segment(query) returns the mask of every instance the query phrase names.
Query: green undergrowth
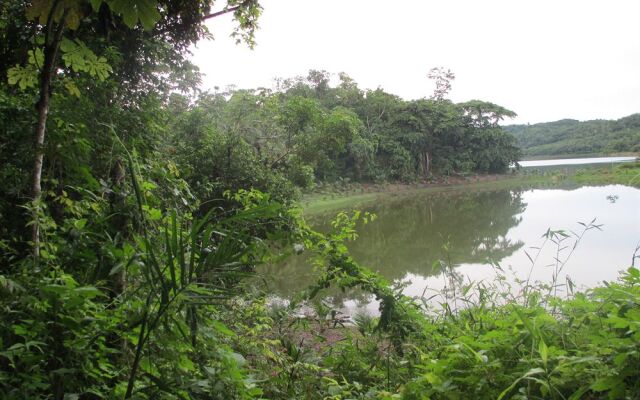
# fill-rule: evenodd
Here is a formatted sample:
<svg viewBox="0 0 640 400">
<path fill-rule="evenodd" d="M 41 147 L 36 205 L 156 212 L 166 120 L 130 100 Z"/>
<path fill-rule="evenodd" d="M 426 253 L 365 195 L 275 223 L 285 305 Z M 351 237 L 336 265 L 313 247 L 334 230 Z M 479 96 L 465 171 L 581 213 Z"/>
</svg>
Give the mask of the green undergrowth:
<svg viewBox="0 0 640 400">
<path fill-rule="evenodd" d="M 632 399 L 640 395 L 638 364 L 640 360 L 640 272 L 636 269 L 630 269 L 616 282 L 562 299 L 543 295 L 544 291 L 531 291 L 527 299 L 514 300 L 500 306 L 496 300 L 501 294 L 490 289 L 469 306 L 458 311 L 445 308 L 420 321 L 418 330 L 397 350 L 362 317 L 357 322 L 357 331 L 347 331 L 345 339 L 315 354 L 324 375 L 323 380 L 330 399 L 468 399 Z"/>
<path fill-rule="evenodd" d="M 46 261 L 36 267 L 27 260 L 0 277 L 0 302 L 4 315 L 0 331 L 0 392 L 5 399 L 41 398 L 134 399 L 514 399 L 632 399 L 640 396 L 640 270 L 630 267 L 618 280 L 584 292 L 575 292 L 570 284 L 557 296 L 557 284 L 525 284 L 518 293 L 500 273 L 494 281 L 463 284 L 451 278 L 451 285 L 436 297 L 411 298 L 402 294 L 402 290 L 354 261 L 348 254 L 346 242 L 357 238 L 356 223 L 369 223 L 375 216 L 365 213 L 339 213 L 327 234 L 312 231 L 293 211 L 254 191 L 227 195 L 240 205 L 232 212 L 220 213 L 216 208 L 203 217 L 164 215 L 147 205 L 152 198 L 137 189 L 141 232 L 122 247 L 110 245 L 105 251 L 109 269 L 97 280 L 86 274 L 86 263 L 74 270 L 68 267 L 69 260 L 88 254 L 93 239 L 85 233 L 95 224 L 86 219 L 100 203 L 82 212 L 82 204 L 69 203 L 78 209 L 78 218 L 60 229 L 58 238 L 50 237 Z M 319 280 L 284 306 L 269 306 L 268 294 L 244 282 L 255 264 L 281 258 L 301 248 L 309 249 Z M 351 326 L 341 329 L 346 320 L 323 301 L 330 288 L 346 291 L 356 289 L 367 294 L 379 304 L 378 316 L 355 315 Z M 312 305 L 315 319 L 300 318 L 299 307 Z M 454 267 L 442 263 L 442 273 L 453 275 Z M 561 244 L 562 231 L 546 233 Z M 116 278 L 122 282 L 118 290 L 108 283 Z"/>
<path fill-rule="evenodd" d="M 631 186 L 640 187 L 640 162 L 636 162 L 632 163 L 627 163 L 616 166 L 612 168 L 588 169 L 584 169 L 576 172 L 572 177 L 572 179 L 579 183 L 590 184 L 609 184 L 613 183 Z"/>
<path fill-rule="evenodd" d="M 619 184 L 636 187 L 640 186 L 640 162 L 634 162 L 622 163 L 614 165 L 590 166 L 556 166 L 537 169 L 533 168 L 524 169 L 521 173 L 527 176 L 537 176 L 539 181 L 554 184 L 561 186 Z"/>
</svg>

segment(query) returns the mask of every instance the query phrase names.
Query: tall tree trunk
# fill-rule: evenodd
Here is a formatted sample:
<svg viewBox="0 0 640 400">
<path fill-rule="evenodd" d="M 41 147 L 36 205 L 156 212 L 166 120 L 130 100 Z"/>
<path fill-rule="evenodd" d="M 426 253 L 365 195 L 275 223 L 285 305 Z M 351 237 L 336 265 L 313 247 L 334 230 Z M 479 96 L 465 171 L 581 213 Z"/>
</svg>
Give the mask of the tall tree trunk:
<svg viewBox="0 0 640 400">
<path fill-rule="evenodd" d="M 41 182 L 42 168 L 44 156 L 44 152 L 43 148 L 46 129 L 46 123 L 48 114 L 50 97 L 50 79 L 43 79 L 41 86 L 41 94 L 37 105 L 38 117 L 35 133 L 35 139 L 34 143 L 35 149 L 35 158 L 33 167 L 32 178 L 31 197 L 35 208 L 32 227 L 31 236 L 34 248 L 33 249 L 34 256 L 38 257 L 40 253 L 40 241 L 38 215 L 39 202 L 41 197 Z"/>
<path fill-rule="evenodd" d="M 66 16 L 66 9 L 60 20 L 57 24 L 52 17 L 59 2 L 55 2 L 49 16 L 46 28 L 44 54 L 44 63 L 40 72 L 39 99 L 36 106 L 38 115 L 34 138 L 35 156 L 32 175 L 31 196 L 34 208 L 34 218 L 31 233 L 31 237 L 33 244 L 33 253 L 36 258 L 40 255 L 40 237 L 38 215 L 39 204 L 41 197 L 41 185 L 42 169 L 44 158 L 44 144 L 51 94 L 51 83 L 56 67 L 56 62 L 65 22 Z"/>
<path fill-rule="evenodd" d="M 426 167 L 425 169 L 427 178 L 429 176 L 431 168 L 431 154 L 430 152 L 426 152 Z"/>
</svg>

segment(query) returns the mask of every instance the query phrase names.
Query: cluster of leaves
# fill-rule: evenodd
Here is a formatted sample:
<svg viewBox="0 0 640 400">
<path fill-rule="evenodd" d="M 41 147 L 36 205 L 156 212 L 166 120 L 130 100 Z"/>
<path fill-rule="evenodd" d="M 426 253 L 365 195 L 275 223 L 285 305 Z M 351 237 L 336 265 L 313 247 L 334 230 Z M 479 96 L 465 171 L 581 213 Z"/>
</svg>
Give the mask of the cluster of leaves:
<svg viewBox="0 0 640 400">
<path fill-rule="evenodd" d="M 183 1 L 141 0 L 137 1 L 39 0 L 31 2 L 10 2 L 0 8 L 0 77 L 0 119 L 0 156 L 2 184 L 0 188 L 0 217 L 8 222 L 0 230 L 0 243 L 11 243 L 12 252 L 22 253 L 28 245 L 25 226 L 32 217 L 20 207 L 32 196 L 28 182 L 34 171 L 34 159 L 39 151 L 44 153 L 42 205 L 47 206 L 55 222 L 60 223 L 66 217 L 54 199 L 66 191 L 77 198 L 74 188 L 87 189 L 109 199 L 113 212 L 123 196 L 119 187 L 123 174 L 124 151 L 111 132 L 117 131 L 126 145 L 147 161 L 144 166 L 173 179 L 178 171 L 174 162 L 158 163 L 168 123 L 167 100 L 173 91 L 194 92 L 199 79 L 199 72 L 188 60 L 188 47 L 208 34 L 204 22 L 214 2 L 205 0 Z M 51 93 L 44 145 L 34 147 L 33 132 L 39 117 L 34 111 L 34 105 L 41 100 L 40 79 L 45 74 L 46 54 L 50 57 L 52 78 L 51 87 L 44 92 Z M 257 2 L 230 2 L 222 8 L 243 17 L 248 13 L 255 16 L 239 27 L 240 31 L 253 29 L 259 6 Z M 194 196 L 176 197 L 170 200 L 192 201 Z M 51 36 L 59 31 L 58 41 Z"/>
<path fill-rule="evenodd" d="M 149 180 L 138 181 L 139 169 L 132 163 L 131 193 L 122 209 L 130 209 L 129 225 L 110 235 L 111 211 L 107 200 L 87 191 L 77 201 L 65 195 L 58 199 L 67 216 L 62 225 L 42 215 L 43 245 L 39 259 L 28 258 L 13 260 L 3 272 L 0 281 L 0 306 L 5 317 L 0 328 L 0 394 L 7 399 L 52 397 L 133 398 L 181 398 L 192 396 L 207 398 L 252 398 L 261 393 L 242 368 L 244 361 L 233 342 L 236 335 L 223 320 L 235 325 L 238 312 L 250 312 L 259 305 L 240 306 L 253 298 L 241 296 L 238 284 L 272 253 L 272 248 L 289 247 L 290 241 L 300 234 L 295 228 L 295 214 L 259 192 L 240 192 L 227 197 L 235 206 L 228 209 L 214 208 L 201 218 L 193 218 L 190 213 L 157 209 L 156 183 Z M 258 321 L 249 321 L 248 328 Z"/>
</svg>

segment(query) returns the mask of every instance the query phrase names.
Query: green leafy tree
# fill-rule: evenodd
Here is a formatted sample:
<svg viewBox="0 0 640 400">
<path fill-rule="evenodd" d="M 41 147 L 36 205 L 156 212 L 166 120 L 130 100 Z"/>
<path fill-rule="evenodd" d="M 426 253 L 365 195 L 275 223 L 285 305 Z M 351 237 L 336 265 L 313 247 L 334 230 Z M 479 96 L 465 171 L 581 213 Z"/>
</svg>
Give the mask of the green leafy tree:
<svg viewBox="0 0 640 400">
<path fill-rule="evenodd" d="M 211 2 L 205 1 L 181 2 L 146 0 L 125 1 L 107 0 L 37 0 L 30 3 L 23 3 L 22 7 L 34 34 L 26 62 L 7 69 L 8 82 L 24 89 L 35 88 L 37 93 L 37 119 L 34 135 L 35 156 L 32 171 L 31 197 L 36 211 L 39 206 L 42 190 L 41 184 L 46 130 L 54 78 L 61 77 L 68 92 L 76 97 L 81 93 L 74 81 L 67 77 L 72 73 L 84 73 L 97 80 L 105 80 L 113 70 L 105 57 L 97 56 L 79 36 L 71 39 L 65 37 L 66 32 L 76 32 L 84 36 L 91 35 L 84 29 L 83 22 L 95 16 L 108 24 L 112 14 L 121 19 L 127 27 L 133 30 L 137 26 L 150 31 L 158 24 L 156 33 L 175 40 L 185 46 L 202 36 L 206 32 L 202 25 L 204 20 L 232 11 L 240 26 L 234 33 L 239 40 L 244 39 L 251 44 L 260 10 L 257 1 L 229 2 L 221 11 L 210 13 Z M 39 251 L 39 225 L 35 215 L 31 236 L 35 256 Z"/>
<path fill-rule="evenodd" d="M 514 118 L 518 115 L 516 113 L 505 108 L 492 103 L 478 100 L 472 100 L 467 102 L 461 103 L 459 105 L 463 110 L 466 117 L 468 118 L 470 125 L 476 128 L 481 128 L 496 127 L 506 118 Z"/>
</svg>

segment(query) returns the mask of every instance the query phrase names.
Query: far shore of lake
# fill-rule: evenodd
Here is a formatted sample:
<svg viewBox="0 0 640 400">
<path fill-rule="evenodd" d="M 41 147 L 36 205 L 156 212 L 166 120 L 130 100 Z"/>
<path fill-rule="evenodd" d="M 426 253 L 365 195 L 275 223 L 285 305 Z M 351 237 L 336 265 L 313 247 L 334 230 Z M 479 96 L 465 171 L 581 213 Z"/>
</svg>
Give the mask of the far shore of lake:
<svg viewBox="0 0 640 400">
<path fill-rule="evenodd" d="M 522 161 L 552 160 L 565 159 L 595 158 L 604 157 L 640 157 L 640 153 L 630 152 L 620 152 L 616 153 L 609 153 L 605 154 L 599 153 L 569 154 L 542 155 L 532 155 L 523 157 Z"/>
<path fill-rule="evenodd" d="M 640 187 L 640 162 L 629 162 L 617 164 L 604 164 L 588 168 L 578 169 L 564 168 L 560 165 L 540 170 L 533 168 L 526 168 L 502 174 L 496 174 L 440 177 L 432 182 L 364 184 L 347 184 L 340 187 L 335 186 L 322 188 L 303 196 L 300 203 L 305 215 L 311 216 L 328 212 L 355 208 L 394 197 L 429 191 L 437 192 L 461 190 L 491 190 L 509 188 L 534 188 L 544 186 L 572 187 L 576 188 L 582 185 L 589 185 L 619 184 Z"/>
</svg>

